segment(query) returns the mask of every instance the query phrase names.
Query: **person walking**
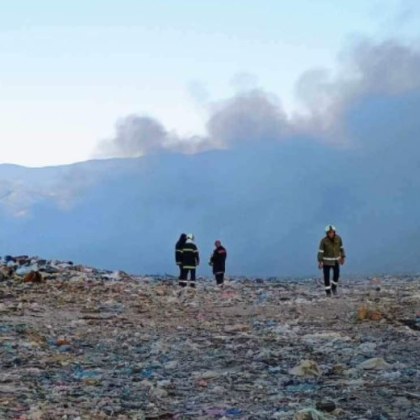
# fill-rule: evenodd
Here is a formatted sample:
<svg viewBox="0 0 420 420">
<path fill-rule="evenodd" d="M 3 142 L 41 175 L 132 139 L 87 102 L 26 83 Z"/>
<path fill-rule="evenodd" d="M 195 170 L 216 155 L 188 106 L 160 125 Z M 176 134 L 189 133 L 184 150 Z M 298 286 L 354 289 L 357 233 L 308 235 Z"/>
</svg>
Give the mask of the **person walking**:
<svg viewBox="0 0 420 420">
<path fill-rule="evenodd" d="M 179 282 L 180 287 L 184 287 L 188 285 L 188 274 L 190 274 L 190 287 L 195 287 L 196 275 L 196 268 L 199 264 L 200 261 L 198 248 L 194 242 L 194 234 L 187 234 L 186 241 L 182 248 L 182 256 L 181 263 L 182 267 L 181 272 L 181 276 Z"/>
<path fill-rule="evenodd" d="M 340 265 L 344 265 L 346 257 L 342 239 L 336 232 L 336 229 L 332 224 L 325 227 L 326 236 L 321 240 L 318 253 L 318 257 L 319 269 L 323 270 L 325 289 L 327 296 L 331 296 L 331 292 L 335 295 L 337 294 L 337 290 L 340 274 Z M 333 277 L 330 281 L 331 269 L 333 272 Z"/>
<path fill-rule="evenodd" d="M 175 259 L 176 263 L 179 267 L 179 271 L 180 270 L 178 279 L 180 280 L 182 275 L 182 250 L 185 244 L 187 239 L 187 235 L 184 233 L 182 233 L 179 238 L 175 246 Z"/>
<path fill-rule="evenodd" d="M 215 243 L 215 248 L 209 263 L 212 267 L 213 273 L 215 275 L 216 283 L 219 286 L 223 287 L 224 281 L 225 268 L 225 264 L 227 256 L 227 250 L 222 246 L 221 241 L 217 240 Z"/>
</svg>

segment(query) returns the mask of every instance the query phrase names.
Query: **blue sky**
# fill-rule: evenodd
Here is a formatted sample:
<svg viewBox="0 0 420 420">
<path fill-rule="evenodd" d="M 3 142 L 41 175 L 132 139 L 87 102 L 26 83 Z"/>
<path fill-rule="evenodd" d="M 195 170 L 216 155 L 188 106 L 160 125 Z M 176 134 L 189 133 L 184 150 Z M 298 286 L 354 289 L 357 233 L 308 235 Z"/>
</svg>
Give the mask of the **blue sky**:
<svg viewBox="0 0 420 420">
<path fill-rule="evenodd" d="M 169 129 L 182 135 L 203 134 L 209 110 L 214 102 L 233 96 L 236 91 L 258 86 L 277 95 L 288 112 L 299 109 L 299 103 L 294 96 L 294 87 L 302 72 L 313 68 L 324 67 L 334 71 L 341 51 L 360 37 L 375 39 L 393 37 L 416 40 L 418 33 L 417 4 L 413 1 L 391 0 L 355 0 L 349 1 L 327 0 L 165 0 L 100 0 L 62 2 L 42 0 L 19 0 L 2 3 L 0 16 L 0 116 L 1 162 L 37 166 L 64 164 L 89 159 L 99 141 L 113 136 L 115 121 L 129 114 L 149 115 L 158 119 Z"/>
</svg>

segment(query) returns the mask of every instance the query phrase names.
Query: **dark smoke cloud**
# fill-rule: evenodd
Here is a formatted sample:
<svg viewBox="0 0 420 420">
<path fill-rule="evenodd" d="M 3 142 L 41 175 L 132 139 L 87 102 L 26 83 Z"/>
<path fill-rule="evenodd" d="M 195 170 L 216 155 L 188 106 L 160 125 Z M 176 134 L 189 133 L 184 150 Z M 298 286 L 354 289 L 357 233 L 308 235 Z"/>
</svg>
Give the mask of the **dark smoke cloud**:
<svg viewBox="0 0 420 420">
<path fill-rule="evenodd" d="M 115 136 L 112 140 L 104 141 L 100 144 L 98 153 L 105 156 L 126 157 L 137 157 L 162 151 L 170 141 L 169 134 L 161 123 L 155 119 L 143 116 L 131 115 L 118 121 L 116 125 L 116 132 Z"/>
<path fill-rule="evenodd" d="M 411 91 L 420 87 L 420 52 L 418 48 L 402 45 L 394 41 L 388 41 L 377 45 L 367 42 L 359 44 L 352 52 L 351 58 L 354 62 L 354 66 L 360 75 L 360 80 L 358 94 L 385 94 L 396 95 Z"/>
<path fill-rule="evenodd" d="M 216 145 L 231 147 L 246 143 L 256 143 L 264 141 L 274 141 L 283 139 L 288 130 L 288 123 L 286 115 L 281 108 L 275 97 L 259 90 L 239 94 L 232 99 L 220 104 L 213 111 L 207 125 L 209 136 Z"/>
<path fill-rule="evenodd" d="M 214 149 L 221 149 L 233 147 L 238 145 L 263 141 L 274 141 L 284 138 L 289 129 L 286 115 L 274 95 L 270 95 L 259 90 L 237 94 L 234 98 L 212 105 L 211 115 L 207 123 L 208 136 L 198 136 L 182 137 L 173 132 L 169 132 L 158 120 L 149 117 L 134 115 L 123 118 L 117 122 L 115 138 L 101 142 L 95 154 L 96 157 L 136 157 L 168 151 L 191 154 Z"/>
<path fill-rule="evenodd" d="M 121 158 L 128 157 L 137 157 L 171 151 L 188 154 L 192 154 L 216 148 L 215 144 L 205 137 L 199 136 L 180 137 L 175 133 L 168 132 L 161 122 L 151 117 L 131 115 L 118 121 L 116 125 L 116 133 L 114 138 L 109 140 L 105 140 L 100 143 L 95 153 L 95 157 L 117 157 Z"/>
<path fill-rule="evenodd" d="M 420 50 L 412 45 L 405 45 L 394 40 L 375 43 L 365 40 L 358 43 L 340 56 L 339 69 L 335 75 L 325 69 L 316 69 L 305 72 L 300 78 L 296 86 L 296 94 L 303 106 L 304 112 L 289 116 L 283 111 L 280 101 L 275 95 L 259 89 L 237 93 L 233 98 L 210 105 L 206 136 L 183 137 L 169 131 L 157 120 L 149 117 L 133 115 L 122 119 L 117 123 L 115 137 L 100 144 L 97 154 L 103 157 L 136 157 L 168 151 L 190 154 L 216 149 L 228 149 L 267 142 L 283 142 L 297 136 L 311 137 L 318 142 L 341 147 L 354 147 L 353 129 L 348 128 L 347 115 L 354 106 L 367 98 L 382 95 L 390 98 L 420 89 Z"/>
<path fill-rule="evenodd" d="M 311 70 L 302 75 L 296 86 L 296 92 L 307 112 L 302 115 L 294 117 L 291 123 L 296 132 L 311 135 L 328 143 L 333 143 L 343 145 L 350 145 L 355 139 L 351 137 L 352 130 L 348 131 L 346 116 L 357 104 L 368 99 L 381 96 L 385 98 L 395 97 L 418 91 L 420 87 L 420 51 L 417 46 L 404 45 L 393 40 L 377 44 L 367 41 L 360 42 L 343 55 L 340 69 L 337 75 L 333 76 L 325 69 Z"/>
</svg>

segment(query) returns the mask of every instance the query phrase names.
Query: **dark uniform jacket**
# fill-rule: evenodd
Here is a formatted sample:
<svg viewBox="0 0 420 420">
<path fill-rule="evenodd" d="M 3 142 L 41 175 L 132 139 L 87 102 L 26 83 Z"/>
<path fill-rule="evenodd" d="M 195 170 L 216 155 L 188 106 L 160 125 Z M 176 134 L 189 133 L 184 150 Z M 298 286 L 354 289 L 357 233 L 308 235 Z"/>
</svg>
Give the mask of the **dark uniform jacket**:
<svg viewBox="0 0 420 420">
<path fill-rule="evenodd" d="M 185 242 L 179 241 L 178 241 L 175 246 L 175 256 L 176 264 L 178 265 L 182 265 L 182 249 L 184 245 Z"/>
<path fill-rule="evenodd" d="M 199 252 L 197 247 L 192 241 L 188 240 L 187 241 L 183 246 L 182 249 L 182 257 L 181 261 L 182 263 L 182 267 L 185 269 L 195 269 L 199 264 Z"/>
<path fill-rule="evenodd" d="M 333 239 L 331 239 L 327 236 L 322 239 L 320 243 L 318 254 L 318 261 L 323 263 L 326 266 L 333 266 L 340 261 L 341 258 L 345 258 L 345 253 L 342 240 L 339 235 L 335 235 Z"/>
<path fill-rule="evenodd" d="M 227 255 L 227 251 L 226 250 L 223 246 L 218 246 L 214 251 L 211 257 L 210 262 L 213 268 L 213 272 L 214 274 L 223 273 L 225 272 L 225 263 Z"/>
</svg>

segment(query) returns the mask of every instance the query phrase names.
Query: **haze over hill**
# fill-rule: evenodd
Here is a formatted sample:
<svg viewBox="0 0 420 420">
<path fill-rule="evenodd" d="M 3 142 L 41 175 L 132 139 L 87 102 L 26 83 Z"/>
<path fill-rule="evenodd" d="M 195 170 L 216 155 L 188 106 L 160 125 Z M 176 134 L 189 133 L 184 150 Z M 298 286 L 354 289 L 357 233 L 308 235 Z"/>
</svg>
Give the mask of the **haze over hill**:
<svg viewBox="0 0 420 420">
<path fill-rule="evenodd" d="M 1 254 L 36 254 L 140 273 L 174 272 L 173 251 L 174 242 L 182 231 L 195 232 L 205 265 L 215 239 L 223 240 L 229 251 L 228 273 L 255 275 L 296 275 L 314 272 L 317 247 L 324 224 L 335 223 L 344 239 L 349 259 L 347 272 L 404 272 L 420 270 L 420 144 L 420 55 L 417 49 L 392 42 L 377 44 L 360 44 L 347 58 L 357 75 L 347 79 L 345 68 L 340 76 L 331 77 L 324 71 L 311 71 L 302 77 L 298 90 L 309 111 L 305 116 L 286 116 L 272 94 L 257 90 L 243 92 L 216 107 L 208 120 L 208 136 L 183 139 L 167 131 L 159 121 L 141 116 L 131 116 L 120 121 L 115 138 L 101 144 L 97 153 L 103 156 L 121 156 L 117 159 L 86 162 L 69 166 L 30 169 L 8 165 L 0 166 Z M 201 273 L 209 274 L 209 270 L 201 266 Z"/>
</svg>

